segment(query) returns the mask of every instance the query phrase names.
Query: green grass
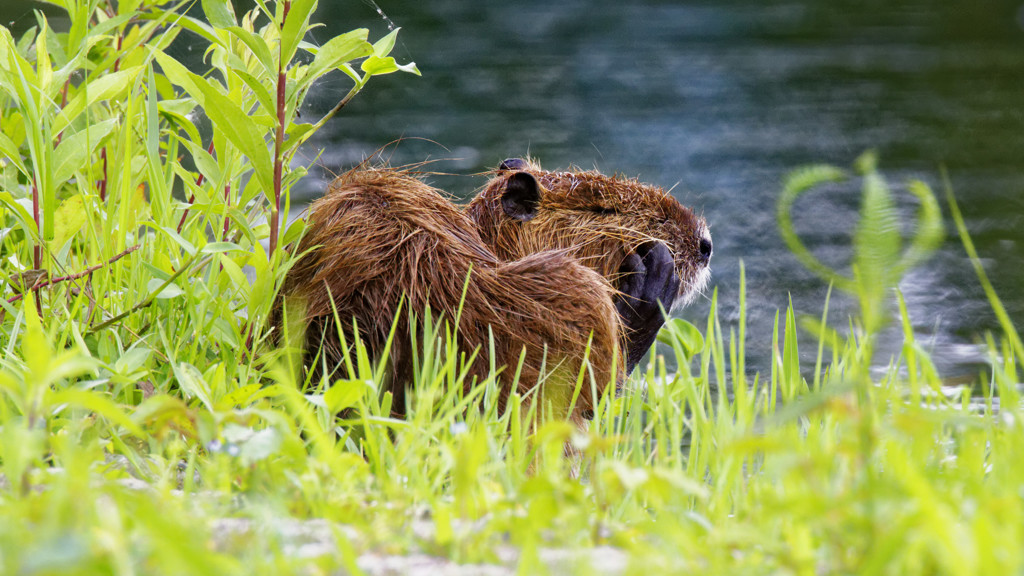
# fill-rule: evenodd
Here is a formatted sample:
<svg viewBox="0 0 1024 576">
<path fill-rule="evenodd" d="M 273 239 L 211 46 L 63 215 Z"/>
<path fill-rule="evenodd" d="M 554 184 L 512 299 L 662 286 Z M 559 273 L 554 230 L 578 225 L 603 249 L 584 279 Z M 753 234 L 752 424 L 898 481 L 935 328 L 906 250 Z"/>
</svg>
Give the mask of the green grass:
<svg viewBox="0 0 1024 576">
<path fill-rule="evenodd" d="M 291 257 L 280 248 L 301 233 L 301 222 L 283 231 L 274 224 L 303 169 L 290 167 L 297 148 L 320 124 L 300 124 L 293 111 L 318 74 L 340 67 L 353 79 L 353 96 L 371 76 L 403 68 L 387 57 L 393 35 L 370 45 L 358 30 L 316 48 L 301 43 L 314 4 L 294 1 L 282 27 L 283 5 L 268 6 L 253 26 L 213 0 L 203 2 L 209 25 L 147 3 L 69 5 L 70 29 L 57 34 L 44 22 L 17 41 L 0 29 L 0 177 L 2 281 L 0 335 L 0 572 L 6 574 L 149 574 L 358 573 L 373 557 L 423 554 L 460 563 L 504 563 L 525 574 L 590 570 L 583 563 L 552 561 L 552 551 L 622 554 L 629 573 L 788 574 L 1013 574 L 1024 567 L 1024 474 L 1018 364 L 1024 348 L 985 277 L 950 193 L 951 212 L 1003 330 L 987 337 L 992 365 L 981 386 L 982 409 L 970 409 L 971 390 L 952 396 L 915 333 L 896 286 L 908 268 L 923 260 L 942 240 L 938 203 L 920 182 L 909 185 L 921 204 L 916 235 L 903 251 L 888 189 L 869 154 L 857 163 L 866 198 L 853 244 L 854 275 L 845 277 L 817 262 L 794 234 L 787 213 L 798 196 L 846 174 L 833 166 L 798 169 L 782 187 L 779 225 L 800 260 L 861 304 L 857 318 L 803 317 L 793 305 L 780 313 L 773 334 L 747 334 L 744 287 L 737 325 L 722 325 L 715 296 L 704 328 L 673 320 L 661 335 L 662 346 L 619 396 L 602 398 L 588 432 L 553 418 L 531 427 L 540 406 L 516 396 L 499 412 L 495 376 L 463 393 L 464 354 L 448 345 L 448 324 L 428 323 L 407 419 L 390 419 L 390 397 L 378 394 L 380 368 L 359 349 L 338 381 L 305 383 L 290 354 L 269 342 L 264 319 Z M 210 42 L 209 71 L 193 75 L 162 51 L 182 28 Z M 873 337 L 893 322 L 903 328 L 904 346 L 896 358 L 877 357 Z M 774 352 L 770 372 L 750 375 L 744 359 L 748 347 Z M 197 106 L 210 115 L 210 133 L 193 124 Z M 817 352 L 813 364 L 800 359 L 800 344 Z M 567 442 L 579 457 L 564 457 Z M 680 368 L 666 370 L 666 354 Z M 274 99 L 283 85 L 284 107 Z"/>
</svg>

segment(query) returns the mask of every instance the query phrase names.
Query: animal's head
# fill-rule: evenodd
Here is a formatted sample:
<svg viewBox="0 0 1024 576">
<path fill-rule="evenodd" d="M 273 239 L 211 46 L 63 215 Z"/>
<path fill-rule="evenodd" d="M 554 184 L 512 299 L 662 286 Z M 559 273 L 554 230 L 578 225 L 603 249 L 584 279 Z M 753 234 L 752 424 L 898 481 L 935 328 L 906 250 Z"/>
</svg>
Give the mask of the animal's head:
<svg viewBox="0 0 1024 576">
<path fill-rule="evenodd" d="M 709 277 L 709 263 L 712 252 L 711 237 L 706 222 L 659 187 L 620 177 L 604 175 L 595 171 L 548 172 L 534 162 L 521 159 L 508 159 L 501 163 L 489 182 L 469 205 L 467 211 L 476 224 L 481 237 L 501 259 L 514 260 L 542 250 L 564 249 L 617 285 L 615 277 L 624 259 L 642 245 L 656 240 L 665 243 L 671 252 L 681 283 L 676 303 L 685 304 L 704 287 Z"/>
</svg>

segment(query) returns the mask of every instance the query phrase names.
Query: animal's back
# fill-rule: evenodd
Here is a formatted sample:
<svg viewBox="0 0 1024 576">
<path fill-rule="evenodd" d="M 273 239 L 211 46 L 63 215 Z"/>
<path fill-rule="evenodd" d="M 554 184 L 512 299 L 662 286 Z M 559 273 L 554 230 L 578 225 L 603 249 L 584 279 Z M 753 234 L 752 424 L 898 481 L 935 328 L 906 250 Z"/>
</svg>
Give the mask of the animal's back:
<svg viewBox="0 0 1024 576">
<path fill-rule="evenodd" d="M 390 352 L 390 387 L 395 396 L 394 408 L 403 411 L 405 386 L 413 381 L 411 329 L 409 312 L 421 319 L 428 305 L 436 319 L 440 314 L 450 322 L 459 315 L 458 338 L 462 350 L 468 352 L 479 346 L 483 351 L 469 369 L 478 380 L 487 375 L 489 361 L 483 356 L 493 335 L 496 365 L 508 367 L 501 401 L 508 397 L 509 380 L 525 350 L 518 391 L 524 393 L 537 383 L 542 366 L 578 369 L 589 339 L 593 337 L 591 360 L 599 390 L 617 378 L 612 369 L 618 326 L 610 285 L 597 274 L 564 254 L 545 251 L 514 262 L 502 263 L 481 240 L 472 221 L 440 193 L 407 173 L 388 169 L 358 169 L 334 180 L 325 196 L 312 204 L 307 217 L 307 232 L 295 248 L 301 256 L 288 274 L 281 295 L 304 302 L 305 346 L 309 360 L 322 350 L 321 364 L 331 370 L 343 364 L 344 346 L 353 344 L 353 318 L 372 356 L 383 352 L 393 321 L 397 320 L 395 339 Z M 592 408 L 589 386 L 582 392 L 577 412 Z"/>
</svg>

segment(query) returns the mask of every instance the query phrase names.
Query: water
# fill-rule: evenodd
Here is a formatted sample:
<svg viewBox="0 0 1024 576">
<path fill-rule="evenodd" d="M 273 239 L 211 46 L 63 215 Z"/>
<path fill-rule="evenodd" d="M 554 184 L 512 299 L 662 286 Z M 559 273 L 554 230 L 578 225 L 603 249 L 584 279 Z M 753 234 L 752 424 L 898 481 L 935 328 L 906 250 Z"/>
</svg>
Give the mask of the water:
<svg viewBox="0 0 1024 576">
<path fill-rule="evenodd" d="M 874 147 L 909 219 L 917 207 L 900 189 L 907 178 L 923 179 L 941 193 L 939 167 L 945 165 L 988 272 L 1018 326 L 1024 321 L 1024 107 L 1024 10 L 1019 2 L 967 1 L 837 2 L 833 1 L 629 2 L 378 2 L 380 7 L 402 30 L 396 53 L 401 61 L 416 60 L 424 77 L 380 77 L 343 112 L 320 142 L 327 167 L 346 166 L 384 144 L 406 137 L 393 151 L 394 163 L 446 157 L 432 168 L 460 175 L 434 178 L 434 183 L 465 198 L 484 182 L 476 174 L 509 156 L 534 155 L 548 168 L 575 165 L 625 173 L 672 189 L 680 200 L 705 214 L 714 235 L 713 277 L 726 330 L 738 321 L 739 261 L 747 266 L 749 349 L 757 369 L 768 369 L 773 316 L 791 297 L 799 312 L 819 316 L 828 286 L 804 270 L 787 251 L 776 230 L 775 205 L 784 174 L 803 163 L 827 162 L 848 166 L 863 150 Z M 997 324 L 955 235 L 932 261 L 912 272 L 901 284 L 915 328 L 946 375 L 974 374 L 985 357 L 977 337 Z M 795 222 L 806 243 L 826 262 L 844 266 L 860 189 L 853 183 L 798 201 Z M 378 36 L 387 28 L 373 7 L 359 2 L 338 3 L 320 12 L 331 33 L 366 25 Z M 311 109 L 326 108 L 347 86 L 341 81 L 316 93 Z M 836 298 L 829 316 L 842 325 L 855 308 L 850 300 Z M 681 314 L 702 323 L 710 304 L 705 298 Z M 900 339 L 896 331 L 886 336 L 883 354 L 898 354 Z M 316 194 L 322 183 L 310 180 L 307 193 Z M 805 336 L 804 354 L 816 348 Z"/>
<path fill-rule="evenodd" d="M 756 370 L 769 369 L 771 321 L 790 296 L 799 312 L 819 316 L 827 285 L 801 268 L 784 246 L 775 227 L 775 205 L 783 176 L 805 163 L 827 162 L 847 166 L 867 147 L 879 150 L 882 170 L 894 185 L 918 177 L 940 190 L 939 165 L 946 166 L 985 266 L 1014 321 L 1024 327 L 1024 48 L 1024 10 L 1020 3 L 994 0 L 814 1 L 719 0 L 704 2 L 633 1 L 370 1 L 321 2 L 319 39 L 365 25 L 376 39 L 394 25 L 403 27 L 394 53 L 401 62 L 416 61 L 424 76 L 396 75 L 376 78 L 326 129 L 313 144 L 324 149 L 322 169 L 302 183 L 298 193 L 308 199 L 321 192 L 331 171 L 343 170 L 382 146 L 404 139 L 389 151 L 395 164 L 438 159 L 431 169 L 456 175 L 432 177 L 433 183 L 463 198 L 485 182 L 478 174 L 507 157 L 531 154 L 550 169 L 574 165 L 622 173 L 664 186 L 708 218 L 714 238 L 713 278 L 726 331 L 738 321 L 739 262 L 747 266 L 749 355 Z M 985 356 L 977 337 L 997 324 L 956 237 L 951 238 L 934 259 L 911 273 L 901 285 L 917 332 L 946 376 L 976 373 Z M 797 204 L 796 224 L 806 243 L 826 262 L 843 266 L 860 194 L 855 183 L 806 197 Z M 350 87 L 341 75 L 324 82 L 311 94 L 303 114 L 313 119 L 334 105 Z M 829 316 L 840 326 L 855 309 L 848 299 L 836 298 Z M 706 317 L 710 300 L 702 299 L 681 314 L 701 324 Z M 883 353 L 898 354 L 899 334 L 887 335 Z M 899 202 L 909 218 L 916 206 L 907 194 Z M 814 353 L 813 341 L 805 335 L 803 353 Z"/>
</svg>

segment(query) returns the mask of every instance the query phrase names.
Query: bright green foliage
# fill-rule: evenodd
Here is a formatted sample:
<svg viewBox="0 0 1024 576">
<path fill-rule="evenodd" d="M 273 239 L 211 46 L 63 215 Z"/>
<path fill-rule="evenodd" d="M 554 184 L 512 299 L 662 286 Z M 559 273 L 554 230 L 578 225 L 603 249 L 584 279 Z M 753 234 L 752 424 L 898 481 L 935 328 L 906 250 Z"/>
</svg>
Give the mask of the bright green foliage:
<svg viewBox="0 0 1024 576">
<path fill-rule="evenodd" d="M 391 418 L 391 396 L 380 393 L 385 360 L 375 363 L 358 341 L 336 380 L 306 382 L 291 349 L 276 350 L 265 334 L 265 317 L 290 256 L 262 249 L 272 226 L 264 223 L 303 171 L 291 163 L 298 146 L 324 123 L 297 124 L 295 112 L 316 78 L 338 69 L 353 80 L 352 97 L 375 75 L 406 69 L 390 57 L 394 33 L 370 44 L 366 30 L 343 34 L 317 47 L 307 41 L 315 1 L 265 4 L 240 18 L 226 1 L 204 0 L 205 22 L 143 0 L 109 4 L 95 0 L 62 4 L 70 15 L 67 31 L 55 32 L 45 20 L 18 40 L 0 29 L 0 280 L 0 574 L 171 574 L 358 573 L 371 556 L 423 553 L 461 563 L 506 562 L 511 549 L 522 573 L 570 571 L 551 564 L 551 549 L 582 550 L 581 558 L 610 547 L 629 562 L 629 573 L 922 574 L 1018 574 L 1024 566 L 1024 475 L 1018 362 L 1024 347 L 979 268 L 1006 337 L 988 336 L 992 364 L 980 397 L 944 384 L 916 335 L 895 286 L 909 267 L 923 260 L 942 238 L 938 205 L 922 183 L 909 186 L 921 205 L 916 234 L 904 251 L 888 189 L 869 156 L 859 162 L 865 198 L 853 245 L 855 275 L 843 278 L 822 265 L 797 241 L 787 214 L 798 195 L 843 173 L 827 166 L 798 171 L 788 180 L 779 205 L 783 233 L 803 262 L 862 302 L 851 329 L 831 329 L 827 313 L 813 323 L 817 353 L 814 367 L 801 360 L 795 306 L 780 312 L 774 334 L 746 335 L 745 278 L 741 278 L 739 323 L 722 327 L 716 298 L 704 327 L 672 320 L 660 336 L 662 352 L 676 356 L 676 373 L 659 354 L 617 395 L 604 396 L 588 431 L 544 415 L 551 407 L 514 395 L 499 408 L 498 381 L 514 378 L 516 367 L 494 367 L 494 375 L 464 391 L 467 362 L 489 350 L 455 350 L 450 323 L 423 310 L 414 388 L 405 419 Z M 873 363 L 872 338 L 886 318 L 894 293 L 904 337 L 903 353 L 883 371 Z M 167 46 L 179 32 L 205 38 L 210 69 L 197 74 L 169 56 Z M 748 374 L 744 363 L 747 344 L 774 352 L 769 374 Z M 968 252 L 978 262 L 954 204 L 950 203 Z M 301 223 L 281 234 L 282 246 L 301 233 Z M 194 121 L 202 113 L 213 123 L 208 135 Z M 568 567 L 591 573 L 579 560 Z M 584 370 L 578 385 L 592 385 Z"/>
</svg>

